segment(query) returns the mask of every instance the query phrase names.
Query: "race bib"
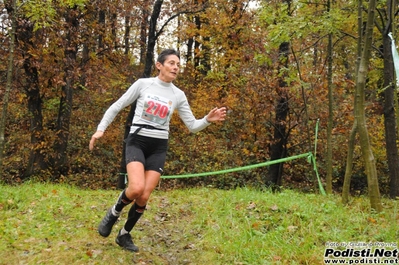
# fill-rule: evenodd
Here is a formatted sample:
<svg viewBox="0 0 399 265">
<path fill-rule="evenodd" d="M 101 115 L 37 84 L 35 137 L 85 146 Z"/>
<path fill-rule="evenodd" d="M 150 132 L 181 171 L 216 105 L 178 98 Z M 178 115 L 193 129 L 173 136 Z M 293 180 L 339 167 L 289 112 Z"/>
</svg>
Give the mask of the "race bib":
<svg viewBox="0 0 399 265">
<path fill-rule="evenodd" d="M 142 116 L 141 118 L 148 121 L 161 125 L 163 125 L 167 123 L 168 119 L 171 114 L 172 105 L 172 101 L 166 98 L 155 95 L 149 94 L 148 93 L 145 97 L 143 111 Z"/>
</svg>

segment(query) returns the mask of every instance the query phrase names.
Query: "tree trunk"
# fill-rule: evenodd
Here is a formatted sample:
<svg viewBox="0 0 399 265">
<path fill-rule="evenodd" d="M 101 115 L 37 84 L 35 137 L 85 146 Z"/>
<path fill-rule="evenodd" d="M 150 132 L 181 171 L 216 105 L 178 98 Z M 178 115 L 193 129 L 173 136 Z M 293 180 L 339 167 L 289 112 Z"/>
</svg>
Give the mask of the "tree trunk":
<svg viewBox="0 0 399 265">
<path fill-rule="evenodd" d="M 388 37 L 384 35 L 384 86 L 386 88 L 384 92 L 384 116 L 385 138 L 386 150 L 389 173 L 390 181 L 390 198 L 396 198 L 399 194 L 399 163 L 398 150 L 396 142 L 397 137 L 396 132 L 396 121 L 394 105 L 394 96 L 393 73 L 392 59 L 392 53 L 386 50 L 390 50 L 390 40 L 386 41 Z"/>
<path fill-rule="evenodd" d="M 126 15 L 128 16 L 125 16 L 125 26 L 124 43 L 124 54 L 127 55 L 129 54 L 130 48 L 130 27 L 130 16 Z"/>
<path fill-rule="evenodd" d="M 328 105 L 329 111 L 328 115 L 327 138 L 327 167 L 326 186 L 326 190 L 327 194 L 332 194 L 332 138 L 333 116 L 333 99 L 332 76 L 332 70 L 333 72 L 332 66 L 333 60 L 332 55 L 333 51 L 332 36 L 332 32 L 328 36 L 328 62 L 328 66 L 327 70 L 328 70 L 327 76 L 328 80 L 327 79 L 328 85 Z M 331 0 L 328 0 L 327 7 L 327 11 L 330 12 L 331 8 Z"/>
<path fill-rule="evenodd" d="M 111 20 L 112 27 L 111 29 L 111 33 L 114 45 L 114 50 L 117 51 L 118 51 L 120 46 L 118 38 L 118 32 L 117 34 L 118 28 L 118 15 L 116 13 L 112 13 Z"/>
<path fill-rule="evenodd" d="M 157 38 L 157 30 L 156 32 L 157 21 L 159 17 L 161 11 L 162 3 L 163 5 L 163 0 L 157 0 L 154 4 L 152 14 L 150 19 L 150 23 L 148 37 L 146 56 L 144 72 L 143 77 L 150 77 L 151 75 L 153 65 L 154 55 L 155 46 Z"/>
<path fill-rule="evenodd" d="M 352 128 L 350 132 L 348 144 L 348 150 L 346 164 L 344 179 L 342 195 L 342 202 L 346 205 L 349 201 L 350 189 L 350 185 L 353 166 L 353 155 L 358 126 L 358 122 L 355 118 Z M 359 37 L 357 43 L 357 55 L 356 70 L 355 72 L 357 77 L 360 63 L 360 59 L 362 54 L 362 46 L 363 32 L 362 28 L 363 24 L 362 13 L 363 8 L 361 0 L 360 0 L 358 4 L 358 25 L 357 23 Z M 358 109 L 357 108 L 357 102 L 356 97 L 357 90 L 355 91 L 354 110 Z"/>
<path fill-rule="evenodd" d="M 287 136 L 286 121 L 289 111 L 289 101 L 287 83 L 285 80 L 286 74 L 282 74 L 280 77 L 277 92 L 278 98 L 275 113 L 274 129 L 273 140 L 270 147 L 270 160 L 277 160 L 287 156 L 287 152 L 286 146 L 287 142 Z M 283 169 L 284 163 L 278 163 L 270 166 L 268 174 L 264 178 L 265 185 L 275 187 L 281 186 L 282 182 Z M 289 55 L 290 49 L 290 42 L 282 42 L 279 47 L 279 70 L 288 68 Z M 288 5 L 287 10 L 288 14 L 290 11 L 291 0 L 282 0 L 282 2 Z"/>
<path fill-rule="evenodd" d="M 348 150 L 346 162 L 346 166 L 344 180 L 342 194 L 342 200 L 343 204 L 345 204 L 349 203 L 350 185 L 351 178 L 353 165 L 353 153 L 355 144 L 355 140 L 357 132 L 357 121 L 355 120 L 349 136 L 348 145 Z"/>
<path fill-rule="evenodd" d="M 198 41 L 199 37 L 198 33 L 195 37 L 194 46 L 194 69 L 197 69 L 200 65 L 200 57 L 199 53 L 200 49 L 200 42 Z M 194 21 L 196 26 L 197 31 L 199 31 L 201 28 L 201 23 L 200 16 L 198 15 L 194 17 Z"/>
<path fill-rule="evenodd" d="M 204 76 L 208 75 L 207 74 L 211 69 L 211 61 L 210 63 L 211 58 L 211 54 L 210 50 L 208 46 L 204 44 L 202 44 L 202 54 L 200 62 L 201 66 L 200 70 L 202 75 Z M 203 38 L 203 42 L 205 43 L 209 43 L 210 39 L 210 37 L 208 36 L 204 36 Z M 208 22 L 204 22 L 206 23 L 201 23 L 205 28 Z"/>
<path fill-rule="evenodd" d="M 278 96 L 275 117 L 273 141 L 270 147 L 270 159 L 274 160 L 280 159 L 287 156 L 286 144 L 287 142 L 286 121 L 289 111 L 288 98 L 288 90 L 286 81 L 284 79 L 286 75 L 282 75 L 279 81 L 279 86 L 277 89 Z M 269 171 L 264 181 L 267 186 L 277 187 L 281 185 L 282 181 L 283 167 L 284 163 L 278 163 L 270 166 Z M 285 42 L 280 45 L 279 50 L 281 67 L 279 68 L 284 68 L 288 67 L 289 42 Z"/>
<path fill-rule="evenodd" d="M 106 26 L 105 23 L 106 18 L 106 14 L 104 10 L 100 9 L 98 13 L 99 19 L 98 17 L 98 22 L 100 26 L 100 32 L 98 36 L 98 47 L 99 49 L 103 49 L 104 47 L 104 30 Z"/>
<path fill-rule="evenodd" d="M 27 178 L 39 171 L 47 168 L 47 163 L 45 162 L 45 158 L 43 150 L 43 146 L 39 144 L 44 141 L 42 133 L 43 131 L 42 101 L 40 94 L 40 90 L 38 78 L 38 73 L 36 68 L 30 65 L 30 56 L 24 60 L 24 68 L 28 78 L 28 82 L 33 82 L 30 84 L 26 84 L 25 90 L 28 100 L 28 105 L 29 113 L 31 114 L 30 121 L 31 142 L 32 148 L 29 157 L 28 164 L 25 171 L 23 175 L 23 179 Z"/>
<path fill-rule="evenodd" d="M 11 26 L 10 39 L 8 60 L 7 77 L 6 84 L 6 88 L 3 100 L 3 104 L 2 113 L 0 121 L 0 179 L 2 178 L 3 170 L 3 161 L 5 145 L 5 130 L 7 114 L 8 105 L 10 92 L 12 87 L 13 76 L 14 54 L 15 37 L 16 27 L 16 0 L 12 0 L 10 4 L 7 8 L 10 15 L 11 21 Z"/>
<path fill-rule="evenodd" d="M 45 161 L 45 153 L 44 146 L 39 144 L 43 142 L 43 126 L 42 103 L 40 92 L 39 77 L 39 72 L 35 65 L 36 65 L 35 59 L 29 52 L 25 52 L 22 54 L 23 60 L 23 66 L 26 78 L 26 80 L 23 84 L 24 89 L 27 96 L 28 106 L 30 121 L 31 145 L 31 149 L 27 165 L 22 177 L 23 180 L 38 172 L 47 168 L 48 165 Z M 22 51 L 29 51 L 34 45 L 32 41 L 34 24 L 25 18 L 21 18 L 21 21 L 17 24 L 19 25 L 16 30 L 16 36 Z"/>
<path fill-rule="evenodd" d="M 390 181 L 390 197 L 395 198 L 399 196 L 399 163 L 398 148 L 396 143 L 397 137 L 396 127 L 395 102 L 394 69 L 392 49 L 391 44 L 392 42 L 388 35 L 392 28 L 391 22 L 392 12 L 393 12 L 392 7 L 396 7 L 396 1 L 391 0 L 387 0 L 387 13 L 389 17 L 386 30 L 382 32 L 383 40 L 384 75 L 384 97 L 384 119 L 386 151 Z"/>
<path fill-rule="evenodd" d="M 194 63 L 192 62 L 193 56 L 193 51 L 194 37 L 192 37 L 187 40 L 187 53 L 186 60 L 188 65 Z"/>
<path fill-rule="evenodd" d="M 368 189 L 371 207 L 379 213 L 382 209 L 379 187 L 375 160 L 373 154 L 369 139 L 369 136 L 366 125 L 365 106 L 364 107 L 365 94 L 364 92 L 366 84 L 367 71 L 369 62 L 371 56 L 372 36 L 374 23 L 376 0 L 370 0 L 369 3 L 365 38 L 365 42 L 360 62 L 356 82 L 356 93 L 355 98 L 356 102 L 355 117 L 358 123 L 358 129 L 363 160 L 367 176 Z"/>
<path fill-rule="evenodd" d="M 88 42 L 85 42 L 83 43 L 82 56 L 80 65 L 80 69 L 82 70 L 80 77 L 79 84 L 80 82 L 80 87 L 82 88 L 86 86 L 87 73 L 86 72 L 86 65 L 89 60 L 90 59 Z"/>
<path fill-rule="evenodd" d="M 147 35 L 148 21 L 149 13 L 148 8 L 149 2 L 145 1 L 144 0 L 144 5 L 142 8 L 142 14 L 140 26 L 140 65 L 145 65 L 146 52 L 147 42 Z"/>
<path fill-rule="evenodd" d="M 56 139 L 53 149 L 54 153 L 52 160 L 53 169 L 56 177 L 60 176 L 62 174 L 67 174 L 67 149 L 70 131 L 69 133 L 70 122 L 72 114 L 72 109 L 73 93 L 75 82 L 76 60 L 77 50 L 76 39 L 79 25 L 78 18 L 78 10 L 73 8 L 68 10 L 68 11 L 65 15 L 66 27 L 67 27 L 66 31 L 64 52 L 65 56 L 64 79 L 64 84 L 62 87 L 62 93 L 61 97 L 56 129 L 57 130 Z"/>
</svg>

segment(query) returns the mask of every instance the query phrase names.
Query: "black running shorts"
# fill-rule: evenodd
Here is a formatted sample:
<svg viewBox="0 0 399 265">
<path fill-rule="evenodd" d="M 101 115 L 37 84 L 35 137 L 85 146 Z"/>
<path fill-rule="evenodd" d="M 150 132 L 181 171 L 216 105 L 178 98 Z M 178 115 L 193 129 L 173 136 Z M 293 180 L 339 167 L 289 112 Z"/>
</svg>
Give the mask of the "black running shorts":
<svg viewBox="0 0 399 265">
<path fill-rule="evenodd" d="M 126 147 L 126 152 L 125 157 L 126 161 L 126 165 L 131 162 L 135 161 L 140 162 L 144 165 L 145 170 L 153 170 L 159 172 L 162 176 L 165 162 L 166 158 L 166 154 L 168 146 L 168 139 L 161 139 L 143 136 L 136 134 L 131 134 L 125 139 Z"/>
</svg>

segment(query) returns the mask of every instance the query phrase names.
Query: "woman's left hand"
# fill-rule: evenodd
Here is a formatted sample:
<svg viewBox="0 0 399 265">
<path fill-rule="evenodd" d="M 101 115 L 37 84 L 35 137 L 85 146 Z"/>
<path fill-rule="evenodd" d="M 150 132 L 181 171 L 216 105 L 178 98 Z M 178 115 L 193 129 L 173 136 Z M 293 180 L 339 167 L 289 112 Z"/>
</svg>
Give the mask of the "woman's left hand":
<svg viewBox="0 0 399 265">
<path fill-rule="evenodd" d="M 224 121 L 226 117 L 226 113 L 227 113 L 226 107 L 217 108 L 217 107 L 213 109 L 208 113 L 206 120 L 209 122 Z"/>
</svg>

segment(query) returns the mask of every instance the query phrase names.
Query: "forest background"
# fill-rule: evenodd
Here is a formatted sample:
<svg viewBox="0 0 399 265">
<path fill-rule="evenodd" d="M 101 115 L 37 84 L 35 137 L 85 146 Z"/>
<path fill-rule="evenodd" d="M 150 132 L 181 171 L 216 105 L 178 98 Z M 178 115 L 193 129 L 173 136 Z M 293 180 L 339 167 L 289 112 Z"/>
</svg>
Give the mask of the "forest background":
<svg viewBox="0 0 399 265">
<path fill-rule="evenodd" d="M 305 1 L 279 0 L 274 1 L 210 0 L 178 1 L 97 1 L 75 0 L 51 1 L 8 1 L 1 1 L 0 95 L 2 99 L 2 134 L 1 181 L 7 184 L 17 184 L 29 179 L 68 183 L 87 188 L 117 188 L 119 175 L 123 172 L 122 152 L 125 129 L 128 124 L 129 108 L 119 114 L 93 152 L 88 149 L 89 140 L 104 112 L 137 78 L 155 76 L 154 59 L 163 48 L 175 48 L 181 52 L 182 70 L 175 84 L 185 92 L 196 117 L 201 118 L 214 106 L 227 106 L 228 121 L 210 126 L 198 134 L 190 134 L 176 114 L 172 119 L 170 143 L 166 166 L 166 175 L 207 172 L 249 165 L 313 151 L 317 136 L 316 162 L 319 174 L 328 192 L 342 192 L 344 176 L 350 172 L 351 194 L 364 194 L 368 192 L 367 163 L 362 157 L 361 147 L 356 144 L 350 151 L 350 133 L 356 120 L 355 102 L 360 51 L 364 45 L 369 3 L 374 2 L 376 14 L 372 29 L 372 46 L 363 98 L 368 130 L 381 193 L 394 198 L 399 195 L 398 170 L 390 166 L 390 159 L 397 159 L 395 91 L 394 73 L 389 32 L 395 33 L 397 22 L 395 1 Z M 208 177 L 162 180 L 162 187 L 209 186 L 226 189 L 242 186 L 262 187 L 266 186 L 294 188 L 309 192 L 317 191 L 313 167 L 304 158 L 267 167 Z M 319 121 L 318 136 L 314 129 Z"/>
</svg>

